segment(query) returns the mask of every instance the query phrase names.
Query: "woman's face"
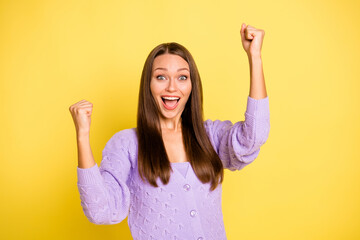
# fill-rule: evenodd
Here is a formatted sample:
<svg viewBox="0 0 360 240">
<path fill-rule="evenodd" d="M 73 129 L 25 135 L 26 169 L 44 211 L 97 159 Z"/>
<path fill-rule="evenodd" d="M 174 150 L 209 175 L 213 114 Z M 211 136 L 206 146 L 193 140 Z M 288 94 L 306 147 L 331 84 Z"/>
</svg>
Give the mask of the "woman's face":
<svg viewBox="0 0 360 240">
<path fill-rule="evenodd" d="M 164 119 L 179 119 L 184 109 L 190 95 L 192 87 L 191 82 L 189 65 L 183 58 L 177 55 L 168 53 L 157 56 L 154 60 L 150 85 L 151 92 L 160 110 L 160 117 Z"/>
</svg>

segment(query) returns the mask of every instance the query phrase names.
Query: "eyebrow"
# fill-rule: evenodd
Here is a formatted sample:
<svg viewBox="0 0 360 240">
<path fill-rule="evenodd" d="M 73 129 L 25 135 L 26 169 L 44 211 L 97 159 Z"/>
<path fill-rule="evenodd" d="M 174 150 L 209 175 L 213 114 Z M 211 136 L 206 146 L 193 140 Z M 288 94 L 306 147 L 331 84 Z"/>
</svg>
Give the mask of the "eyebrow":
<svg viewBox="0 0 360 240">
<path fill-rule="evenodd" d="M 157 68 L 153 71 L 158 70 L 169 70 L 166 68 Z M 189 71 L 188 68 L 179 68 L 177 71 L 185 70 Z"/>
</svg>

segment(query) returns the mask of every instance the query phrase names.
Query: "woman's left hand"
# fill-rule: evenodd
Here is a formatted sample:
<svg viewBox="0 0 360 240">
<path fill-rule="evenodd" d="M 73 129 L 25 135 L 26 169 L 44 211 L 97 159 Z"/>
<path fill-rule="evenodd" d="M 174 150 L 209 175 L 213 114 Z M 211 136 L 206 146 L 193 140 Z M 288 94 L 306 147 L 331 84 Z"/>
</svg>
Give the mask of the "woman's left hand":
<svg viewBox="0 0 360 240">
<path fill-rule="evenodd" d="M 240 31 L 242 42 L 243 47 L 249 57 L 254 57 L 261 56 L 261 52 L 262 44 L 265 33 L 265 31 L 261 29 L 258 29 L 254 27 L 243 23 Z"/>
</svg>

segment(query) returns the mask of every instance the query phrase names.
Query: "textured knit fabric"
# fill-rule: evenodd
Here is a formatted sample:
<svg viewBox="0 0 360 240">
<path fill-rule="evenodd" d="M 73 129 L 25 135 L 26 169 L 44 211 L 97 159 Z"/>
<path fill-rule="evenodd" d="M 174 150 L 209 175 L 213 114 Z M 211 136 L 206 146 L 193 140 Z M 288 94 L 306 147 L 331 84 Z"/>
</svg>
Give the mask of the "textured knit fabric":
<svg viewBox="0 0 360 240">
<path fill-rule="evenodd" d="M 204 184 L 197 178 L 190 163 L 184 177 L 172 163 L 173 170 L 168 185 L 163 185 L 159 177 L 157 180 L 158 188 L 151 186 L 148 182 L 144 183 L 139 176 L 137 165 L 138 144 L 135 128 L 120 131 L 114 134 L 107 143 L 102 153 L 102 160 L 99 168 L 97 164 L 89 168 L 77 168 L 78 180 L 77 184 L 80 195 L 81 205 L 86 216 L 90 222 L 97 224 L 114 224 L 119 223 L 128 217 L 128 223 L 133 239 L 138 240 L 152 239 L 177 240 L 222 240 L 227 239 L 223 221 L 221 202 L 222 187 L 221 183 L 214 191 L 210 191 L 210 183 Z M 204 124 L 211 143 L 222 161 L 224 168 L 233 171 L 241 169 L 255 160 L 259 154 L 260 148 L 267 140 L 270 128 L 269 109 L 269 102 L 268 97 L 261 99 L 254 99 L 248 96 L 244 122 L 240 121 L 233 124 L 229 121 L 211 120 L 206 120 Z"/>
</svg>

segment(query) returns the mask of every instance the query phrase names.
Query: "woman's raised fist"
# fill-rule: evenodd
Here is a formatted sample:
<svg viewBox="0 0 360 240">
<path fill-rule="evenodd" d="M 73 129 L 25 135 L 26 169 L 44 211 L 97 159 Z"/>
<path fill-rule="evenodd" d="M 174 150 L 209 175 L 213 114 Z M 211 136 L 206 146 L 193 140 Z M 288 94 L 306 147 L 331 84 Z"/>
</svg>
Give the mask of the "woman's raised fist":
<svg viewBox="0 0 360 240">
<path fill-rule="evenodd" d="M 74 104 L 69 107 L 69 111 L 70 111 L 76 128 L 77 134 L 88 134 L 90 130 L 91 117 L 93 106 L 93 104 L 88 101 L 84 100 L 82 100 Z"/>
</svg>

